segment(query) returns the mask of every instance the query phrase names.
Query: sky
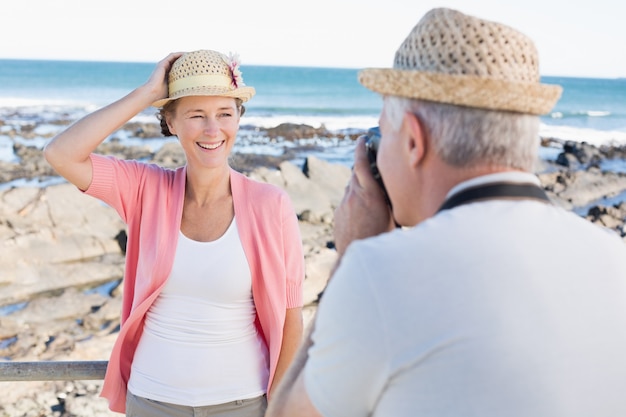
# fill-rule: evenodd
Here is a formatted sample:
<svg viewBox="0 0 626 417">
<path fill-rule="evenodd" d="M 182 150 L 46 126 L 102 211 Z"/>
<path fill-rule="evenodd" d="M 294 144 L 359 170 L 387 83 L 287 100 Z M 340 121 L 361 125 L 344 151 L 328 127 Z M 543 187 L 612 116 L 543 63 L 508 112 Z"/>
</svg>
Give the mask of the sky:
<svg viewBox="0 0 626 417">
<path fill-rule="evenodd" d="M 539 54 L 541 75 L 609 78 L 626 77 L 626 2 L 614 0 L 463 0 L 432 1 L 424 0 L 179 0 L 166 2 L 162 0 L 5 0 L 0 8 L 0 58 L 33 59 L 157 62 L 170 52 L 209 49 L 240 54 L 243 68 L 247 65 L 305 66 L 350 68 L 391 67 L 396 49 L 427 10 L 437 7 L 450 7 L 462 12 L 509 25 L 525 33 L 535 41 Z"/>
</svg>

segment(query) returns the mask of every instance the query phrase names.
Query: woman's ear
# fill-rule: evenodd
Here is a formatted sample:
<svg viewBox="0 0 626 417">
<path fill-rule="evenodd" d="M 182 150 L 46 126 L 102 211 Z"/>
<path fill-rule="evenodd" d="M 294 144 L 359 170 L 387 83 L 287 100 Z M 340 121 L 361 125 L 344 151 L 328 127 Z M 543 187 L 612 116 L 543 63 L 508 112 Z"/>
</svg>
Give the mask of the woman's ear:
<svg viewBox="0 0 626 417">
<path fill-rule="evenodd" d="M 403 129 L 405 129 L 407 149 L 411 166 L 415 167 L 424 159 L 427 149 L 427 141 L 423 125 L 419 118 L 414 114 L 407 112 L 404 117 L 403 124 Z"/>
<path fill-rule="evenodd" d="M 165 121 L 166 121 L 168 128 L 170 132 L 173 136 L 177 136 L 173 123 L 170 121 L 170 117 L 166 117 Z"/>
</svg>

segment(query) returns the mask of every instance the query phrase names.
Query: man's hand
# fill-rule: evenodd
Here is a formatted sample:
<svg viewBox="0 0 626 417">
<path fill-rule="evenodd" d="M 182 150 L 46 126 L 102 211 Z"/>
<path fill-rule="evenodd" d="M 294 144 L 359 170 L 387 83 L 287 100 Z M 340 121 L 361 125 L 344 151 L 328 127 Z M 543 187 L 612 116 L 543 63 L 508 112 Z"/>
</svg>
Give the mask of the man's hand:
<svg viewBox="0 0 626 417">
<path fill-rule="evenodd" d="M 341 257 L 351 241 L 373 236 L 392 230 L 394 225 L 391 209 L 387 203 L 384 191 L 371 174 L 365 148 L 365 137 L 361 136 L 357 140 L 355 151 L 355 161 L 351 179 L 347 187 L 342 201 L 335 211 L 334 216 L 334 229 L 335 247 Z"/>
</svg>

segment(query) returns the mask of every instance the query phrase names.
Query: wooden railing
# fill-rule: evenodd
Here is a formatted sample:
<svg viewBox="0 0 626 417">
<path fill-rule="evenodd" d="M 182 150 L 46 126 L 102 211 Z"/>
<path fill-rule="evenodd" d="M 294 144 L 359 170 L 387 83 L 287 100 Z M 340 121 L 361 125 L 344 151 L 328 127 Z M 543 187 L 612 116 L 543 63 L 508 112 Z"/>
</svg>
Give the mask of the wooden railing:
<svg viewBox="0 0 626 417">
<path fill-rule="evenodd" d="M 33 362 L 0 362 L 0 381 L 41 381 L 64 380 L 99 380 L 104 379 L 108 361 L 37 361 Z"/>
</svg>

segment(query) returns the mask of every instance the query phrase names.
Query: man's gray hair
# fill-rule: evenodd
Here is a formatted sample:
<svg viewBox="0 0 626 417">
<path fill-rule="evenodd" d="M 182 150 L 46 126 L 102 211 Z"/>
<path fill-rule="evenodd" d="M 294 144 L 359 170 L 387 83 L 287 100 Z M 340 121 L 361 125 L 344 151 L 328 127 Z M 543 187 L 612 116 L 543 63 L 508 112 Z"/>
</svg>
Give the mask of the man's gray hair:
<svg viewBox="0 0 626 417">
<path fill-rule="evenodd" d="M 385 114 L 393 129 L 399 130 L 405 113 L 409 112 L 416 115 L 425 127 L 427 135 L 431 138 L 437 153 L 442 160 L 450 165 L 460 168 L 470 168 L 481 166 L 505 167 L 533 172 L 537 163 L 539 139 L 539 116 L 519 113 L 472 108 L 421 100 L 416 100 L 394 96 L 385 96 Z"/>
</svg>

